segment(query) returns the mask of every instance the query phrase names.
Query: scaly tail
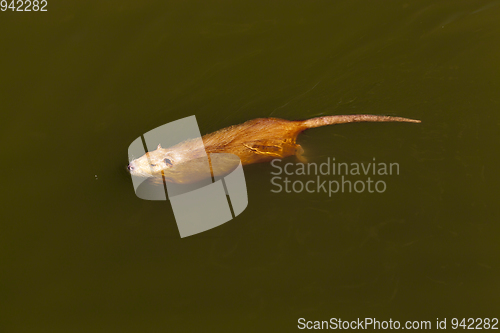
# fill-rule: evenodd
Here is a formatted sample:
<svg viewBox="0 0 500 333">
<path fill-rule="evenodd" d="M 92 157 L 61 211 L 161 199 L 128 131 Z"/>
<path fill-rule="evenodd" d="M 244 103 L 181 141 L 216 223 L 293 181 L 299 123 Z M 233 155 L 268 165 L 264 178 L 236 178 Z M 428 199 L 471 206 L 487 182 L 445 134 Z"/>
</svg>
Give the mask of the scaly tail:
<svg viewBox="0 0 500 333">
<path fill-rule="evenodd" d="M 301 125 L 305 128 L 303 129 L 319 127 L 329 125 L 346 123 L 357 122 L 404 122 L 419 123 L 422 121 L 407 118 L 386 116 L 372 115 L 359 114 L 357 115 L 346 115 L 326 116 L 314 118 L 302 121 Z"/>
</svg>

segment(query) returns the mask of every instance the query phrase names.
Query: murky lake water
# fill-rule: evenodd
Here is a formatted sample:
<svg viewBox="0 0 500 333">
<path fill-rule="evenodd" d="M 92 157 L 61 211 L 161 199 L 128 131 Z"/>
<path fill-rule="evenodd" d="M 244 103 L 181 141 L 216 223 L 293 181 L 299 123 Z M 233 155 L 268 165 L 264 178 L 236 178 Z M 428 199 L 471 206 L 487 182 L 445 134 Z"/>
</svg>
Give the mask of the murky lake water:
<svg viewBox="0 0 500 333">
<path fill-rule="evenodd" d="M 391 1 L 363 1 L 198 1 L 176 2 L 150 1 L 88 1 L 76 4 L 48 2 L 47 13 L 0 12 L 2 76 L 0 82 L 3 189 L 2 227 L 0 233 L 0 332 L 287 332 L 297 330 L 298 319 L 315 320 L 373 318 L 380 320 L 431 320 L 434 329 L 436 319 L 469 318 L 491 318 L 500 315 L 500 249 L 498 152 L 500 141 L 500 1 Z M 398 163 L 399 175 L 371 177 L 386 184 L 384 193 L 274 193 L 271 164 L 245 166 L 249 205 L 238 218 L 207 232 L 181 240 L 169 202 L 142 201 L 136 197 L 126 170 L 128 145 L 141 134 L 169 122 L 195 114 L 202 134 L 258 117 L 304 119 L 320 115 L 359 113 L 384 114 L 421 119 L 423 124 L 387 123 L 348 124 L 308 130 L 298 138 L 309 160 L 319 164 L 329 159 L 347 163 Z M 291 181 L 315 180 L 315 176 L 289 176 Z M 364 175 L 348 178 L 352 181 L 367 180 Z"/>
</svg>

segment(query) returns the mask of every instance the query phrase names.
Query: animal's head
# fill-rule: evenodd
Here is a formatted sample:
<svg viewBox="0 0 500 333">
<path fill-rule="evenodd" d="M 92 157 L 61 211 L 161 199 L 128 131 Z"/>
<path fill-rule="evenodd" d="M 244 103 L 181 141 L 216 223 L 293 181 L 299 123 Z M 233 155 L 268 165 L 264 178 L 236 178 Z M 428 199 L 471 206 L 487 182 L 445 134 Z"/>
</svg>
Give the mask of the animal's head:
<svg viewBox="0 0 500 333">
<path fill-rule="evenodd" d="M 178 145 L 165 149 L 158 145 L 157 149 L 131 161 L 127 168 L 133 176 L 146 177 L 153 177 L 154 181 L 163 179 L 168 182 L 182 184 L 187 184 L 196 182 L 211 177 L 213 172 L 213 176 L 222 176 L 234 170 L 240 163 L 240 159 L 236 155 L 230 154 L 211 154 L 210 158 L 212 163 L 212 168 L 210 165 L 204 147 L 199 145 L 196 141 L 187 141 Z"/>
<path fill-rule="evenodd" d="M 149 152 L 142 156 L 138 158 L 131 161 L 127 168 L 131 174 L 135 176 L 148 177 L 157 177 L 161 176 L 162 171 L 164 172 L 175 165 L 176 161 L 175 162 L 176 158 L 172 152 L 168 149 L 163 149 L 159 144 L 157 149 L 153 151 Z"/>
</svg>

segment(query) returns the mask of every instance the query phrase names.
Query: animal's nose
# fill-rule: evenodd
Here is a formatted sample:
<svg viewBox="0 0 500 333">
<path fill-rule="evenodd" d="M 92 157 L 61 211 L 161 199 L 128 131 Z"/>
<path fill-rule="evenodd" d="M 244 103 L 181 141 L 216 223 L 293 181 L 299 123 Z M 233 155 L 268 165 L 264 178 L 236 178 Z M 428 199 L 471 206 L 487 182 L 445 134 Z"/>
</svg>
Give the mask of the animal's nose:
<svg viewBox="0 0 500 333">
<path fill-rule="evenodd" d="M 134 170 L 134 166 L 130 164 L 127 166 L 127 168 L 129 171 L 133 171 Z"/>
</svg>

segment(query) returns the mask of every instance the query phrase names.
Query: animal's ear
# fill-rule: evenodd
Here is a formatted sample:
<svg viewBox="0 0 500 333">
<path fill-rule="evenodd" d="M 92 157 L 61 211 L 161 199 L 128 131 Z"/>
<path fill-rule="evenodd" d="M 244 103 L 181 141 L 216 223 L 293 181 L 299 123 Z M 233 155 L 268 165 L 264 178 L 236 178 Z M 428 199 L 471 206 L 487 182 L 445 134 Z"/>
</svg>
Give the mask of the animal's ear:
<svg viewBox="0 0 500 333">
<path fill-rule="evenodd" d="M 157 147 L 157 149 L 161 149 L 162 148 L 160 143 Z"/>
</svg>

